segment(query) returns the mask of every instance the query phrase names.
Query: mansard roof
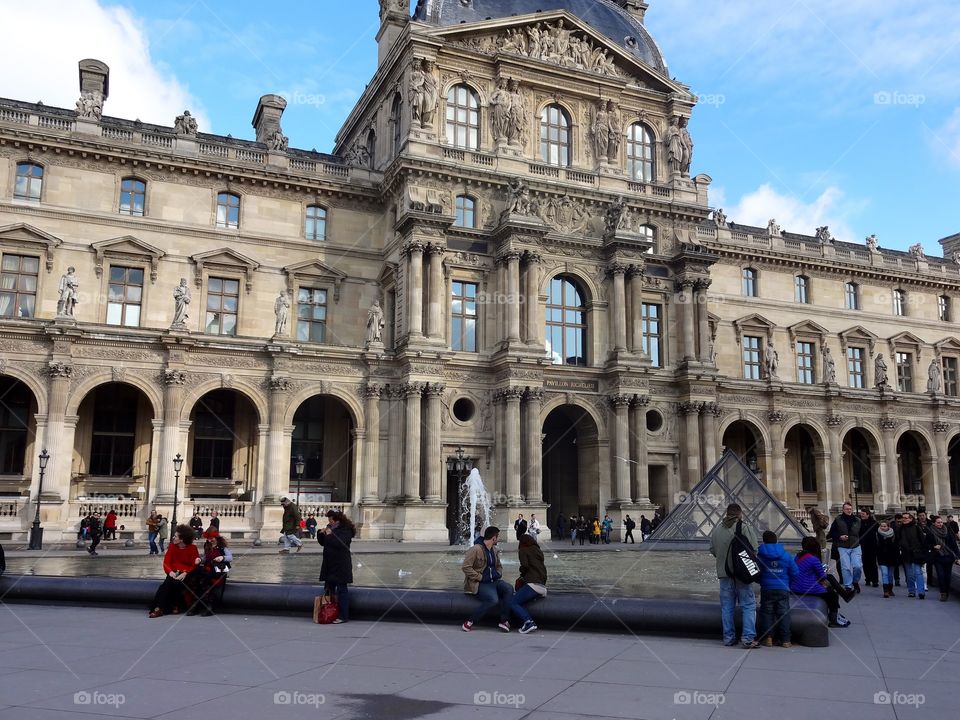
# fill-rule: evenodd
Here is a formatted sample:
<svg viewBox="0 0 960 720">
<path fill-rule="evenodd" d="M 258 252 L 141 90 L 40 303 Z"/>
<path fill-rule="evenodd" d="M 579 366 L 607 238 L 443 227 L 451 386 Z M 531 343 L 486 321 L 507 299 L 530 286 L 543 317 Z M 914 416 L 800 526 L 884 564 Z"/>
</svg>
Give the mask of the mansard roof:
<svg viewBox="0 0 960 720">
<path fill-rule="evenodd" d="M 538 13 L 555 10 L 564 10 L 583 21 L 635 58 L 663 75 L 668 76 L 667 65 L 657 44 L 641 23 L 622 8 L 610 0 L 468 0 L 419 0 L 414 16 L 414 20 L 443 27 L 474 23 L 492 19 Z"/>
</svg>

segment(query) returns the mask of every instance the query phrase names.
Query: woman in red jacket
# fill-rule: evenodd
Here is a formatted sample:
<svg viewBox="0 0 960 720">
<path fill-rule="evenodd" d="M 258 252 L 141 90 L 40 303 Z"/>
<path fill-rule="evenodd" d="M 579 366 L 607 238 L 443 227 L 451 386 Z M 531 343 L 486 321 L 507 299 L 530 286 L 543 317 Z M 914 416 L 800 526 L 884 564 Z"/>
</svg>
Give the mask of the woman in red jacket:
<svg viewBox="0 0 960 720">
<path fill-rule="evenodd" d="M 149 614 L 149 618 L 157 618 L 169 613 L 178 614 L 185 588 L 184 580 L 201 562 L 198 549 L 194 544 L 194 531 L 189 525 L 178 525 L 174 533 L 173 542 L 169 545 L 164 557 L 163 566 L 166 577 L 156 593 L 153 604 L 153 609 Z"/>
</svg>

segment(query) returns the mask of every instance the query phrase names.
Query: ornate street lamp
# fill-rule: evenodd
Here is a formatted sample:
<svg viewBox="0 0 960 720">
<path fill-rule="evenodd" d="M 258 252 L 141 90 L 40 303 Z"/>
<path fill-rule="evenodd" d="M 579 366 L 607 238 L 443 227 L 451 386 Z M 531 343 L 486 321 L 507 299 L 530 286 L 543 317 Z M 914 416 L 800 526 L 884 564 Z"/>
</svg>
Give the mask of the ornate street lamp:
<svg viewBox="0 0 960 720">
<path fill-rule="evenodd" d="M 301 486 L 305 467 L 305 463 L 302 454 L 297 456 L 295 463 L 295 471 L 297 475 L 297 489 L 296 493 L 297 497 L 297 507 L 300 508 L 300 498 Z"/>
<path fill-rule="evenodd" d="M 43 530 L 41 526 L 40 512 L 41 506 L 41 497 L 45 472 L 50 456 L 44 448 L 39 456 L 39 481 L 36 502 L 36 514 L 30 531 L 29 550 L 42 550 Z"/>
<path fill-rule="evenodd" d="M 173 534 L 176 530 L 177 524 L 177 513 L 179 501 L 179 477 L 183 464 L 184 460 L 179 452 L 173 460 L 175 475 L 175 479 L 174 500 L 172 520 L 170 527 L 170 540 L 172 541 Z"/>
<path fill-rule="evenodd" d="M 859 479 L 854 475 L 851 480 L 851 486 L 853 491 L 854 497 L 854 506 L 857 512 L 859 512 L 858 490 L 859 488 Z"/>
</svg>

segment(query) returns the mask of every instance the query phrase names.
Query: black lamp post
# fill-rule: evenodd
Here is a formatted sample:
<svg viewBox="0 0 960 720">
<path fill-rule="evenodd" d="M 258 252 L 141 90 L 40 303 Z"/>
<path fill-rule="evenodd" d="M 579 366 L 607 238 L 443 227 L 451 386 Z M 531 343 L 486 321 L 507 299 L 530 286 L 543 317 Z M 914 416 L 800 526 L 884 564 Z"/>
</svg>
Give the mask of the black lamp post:
<svg viewBox="0 0 960 720">
<path fill-rule="evenodd" d="M 851 486 L 853 491 L 854 497 L 854 506 L 857 512 L 859 512 L 858 490 L 859 486 L 859 480 L 855 475 L 851 480 Z"/>
<path fill-rule="evenodd" d="M 174 504 L 173 507 L 172 522 L 170 526 L 170 538 L 171 542 L 176 529 L 177 525 L 177 513 L 179 501 L 179 475 L 183 465 L 184 460 L 179 452 L 173 460 L 175 475 Z"/>
<path fill-rule="evenodd" d="M 305 463 L 302 454 L 297 456 L 295 463 L 295 471 L 297 475 L 297 489 L 296 493 L 297 497 L 297 507 L 300 508 L 300 498 L 301 486 L 305 467 Z"/>
<path fill-rule="evenodd" d="M 922 481 L 919 477 L 913 478 L 912 484 L 917 513 L 925 510 L 925 504 L 921 503 L 922 487 Z"/>
<path fill-rule="evenodd" d="M 42 550 L 43 532 L 41 525 L 40 513 L 41 505 L 41 497 L 45 472 L 50 456 L 44 448 L 39 456 L 39 481 L 36 502 L 36 514 L 30 531 L 29 550 Z"/>
</svg>

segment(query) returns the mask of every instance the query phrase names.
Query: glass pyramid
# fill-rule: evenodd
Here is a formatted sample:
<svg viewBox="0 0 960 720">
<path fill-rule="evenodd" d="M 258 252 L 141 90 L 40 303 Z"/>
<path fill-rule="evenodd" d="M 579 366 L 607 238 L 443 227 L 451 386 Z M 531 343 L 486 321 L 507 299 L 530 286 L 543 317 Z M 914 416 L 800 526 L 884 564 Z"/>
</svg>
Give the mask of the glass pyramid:
<svg viewBox="0 0 960 720">
<path fill-rule="evenodd" d="M 758 539 L 763 530 L 773 530 L 781 543 L 799 543 L 808 533 L 732 450 L 727 450 L 718 462 L 692 490 L 681 494 L 675 507 L 663 520 L 648 540 L 667 542 L 708 542 L 714 527 L 722 521 L 728 504 L 737 503 L 742 508 L 744 524 L 750 524 L 757 532 Z"/>
</svg>

